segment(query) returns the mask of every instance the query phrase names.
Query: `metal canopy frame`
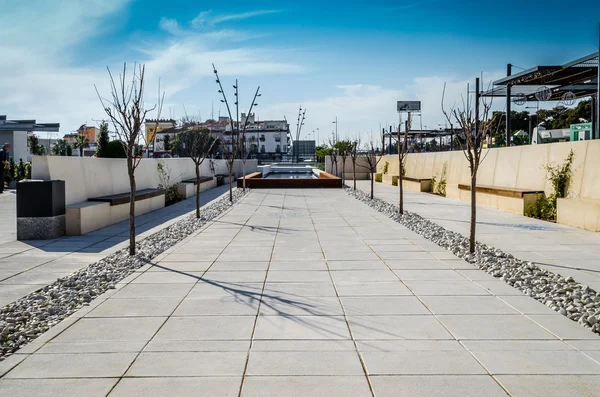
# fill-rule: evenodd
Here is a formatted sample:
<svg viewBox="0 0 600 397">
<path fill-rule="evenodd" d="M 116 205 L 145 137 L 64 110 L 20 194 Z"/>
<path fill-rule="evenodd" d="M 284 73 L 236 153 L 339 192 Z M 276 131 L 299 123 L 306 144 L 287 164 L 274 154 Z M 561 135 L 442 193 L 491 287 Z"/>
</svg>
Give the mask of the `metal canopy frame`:
<svg viewBox="0 0 600 397">
<path fill-rule="evenodd" d="M 511 64 L 507 64 L 507 76 L 493 82 L 493 87 L 481 93 L 480 96 L 489 97 L 506 97 L 506 107 L 507 145 L 509 141 L 511 130 L 510 125 L 511 103 L 514 97 L 518 97 L 527 102 L 539 101 L 536 95 L 539 89 L 549 89 L 548 101 L 558 101 L 565 100 L 565 94 L 569 93 L 570 99 L 578 99 L 586 97 L 592 97 L 592 123 L 594 127 L 593 138 L 599 138 L 600 128 L 600 85 L 599 81 L 600 67 L 600 51 L 598 51 L 562 65 L 538 66 L 513 74 Z"/>
</svg>

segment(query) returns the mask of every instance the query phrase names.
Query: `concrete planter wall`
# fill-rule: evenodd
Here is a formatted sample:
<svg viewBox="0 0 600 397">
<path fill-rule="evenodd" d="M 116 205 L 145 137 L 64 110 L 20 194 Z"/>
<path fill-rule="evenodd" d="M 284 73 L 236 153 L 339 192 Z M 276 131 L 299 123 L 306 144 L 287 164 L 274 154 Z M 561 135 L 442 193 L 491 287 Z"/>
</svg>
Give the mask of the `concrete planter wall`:
<svg viewBox="0 0 600 397">
<path fill-rule="evenodd" d="M 85 202 L 90 198 L 117 194 L 129 191 L 129 184 L 125 159 L 84 158 L 53 156 L 33 156 L 32 169 L 32 179 L 39 179 L 44 180 L 59 179 L 65 181 L 66 195 L 66 205 Z M 143 158 L 135 173 L 137 189 L 156 188 L 160 182 L 157 167 L 158 163 L 162 162 L 167 166 L 172 183 L 178 183 L 183 180 L 195 178 L 195 167 L 191 159 L 187 158 L 157 159 L 147 159 Z M 214 160 L 215 168 L 215 174 L 228 174 L 226 160 Z M 201 176 L 213 176 L 208 158 L 201 166 Z M 247 173 L 257 171 L 257 160 L 247 160 L 246 165 Z M 242 162 L 236 160 L 233 171 L 237 176 L 242 174 Z"/>
</svg>

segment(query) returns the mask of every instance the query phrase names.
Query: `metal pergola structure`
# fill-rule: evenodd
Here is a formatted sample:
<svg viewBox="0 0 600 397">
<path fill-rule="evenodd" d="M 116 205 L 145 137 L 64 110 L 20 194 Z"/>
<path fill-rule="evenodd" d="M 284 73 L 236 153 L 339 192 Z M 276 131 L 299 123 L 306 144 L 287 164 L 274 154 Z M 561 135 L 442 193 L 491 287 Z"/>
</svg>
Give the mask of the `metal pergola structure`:
<svg viewBox="0 0 600 397">
<path fill-rule="evenodd" d="M 592 118 L 593 132 L 592 137 L 596 139 L 600 138 L 600 108 L 599 104 L 600 90 L 599 74 L 600 67 L 599 56 L 600 52 L 596 52 L 563 65 L 543 66 L 537 66 L 512 75 L 512 64 L 507 64 L 507 77 L 494 81 L 492 88 L 479 94 L 488 97 L 506 97 L 506 143 L 510 142 L 511 128 L 510 116 L 512 103 L 522 104 L 533 101 L 561 101 L 565 104 L 573 103 L 576 99 L 591 97 L 592 101 Z"/>
<path fill-rule="evenodd" d="M 461 134 L 457 131 L 447 128 L 440 130 L 410 130 L 408 133 L 408 139 L 411 143 L 419 139 L 422 144 L 424 138 L 440 139 L 440 148 L 442 145 L 441 139 L 450 138 L 450 150 L 454 150 L 454 137 Z M 383 152 L 389 154 L 396 154 L 398 152 L 392 153 L 392 149 L 398 140 L 398 132 L 389 132 L 387 131 L 383 133 L 383 140 L 382 144 Z M 402 141 L 404 137 L 404 132 L 400 130 L 400 140 Z"/>
</svg>

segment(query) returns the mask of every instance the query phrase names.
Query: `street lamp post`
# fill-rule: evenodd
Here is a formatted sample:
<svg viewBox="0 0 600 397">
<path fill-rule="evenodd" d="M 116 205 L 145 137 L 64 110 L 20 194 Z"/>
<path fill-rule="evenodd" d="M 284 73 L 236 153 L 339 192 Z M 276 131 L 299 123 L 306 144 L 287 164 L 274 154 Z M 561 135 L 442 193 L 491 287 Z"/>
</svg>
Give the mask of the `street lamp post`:
<svg viewBox="0 0 600 397">
<path fill-rule="evenodd" d="M 331 122 L 334 123 L 336 125 L 335 136 L 335 141 L 337 142 L 339 138 L 338 135 L 338 120 L 336 115 L 335 121 Z"/>
</svg>

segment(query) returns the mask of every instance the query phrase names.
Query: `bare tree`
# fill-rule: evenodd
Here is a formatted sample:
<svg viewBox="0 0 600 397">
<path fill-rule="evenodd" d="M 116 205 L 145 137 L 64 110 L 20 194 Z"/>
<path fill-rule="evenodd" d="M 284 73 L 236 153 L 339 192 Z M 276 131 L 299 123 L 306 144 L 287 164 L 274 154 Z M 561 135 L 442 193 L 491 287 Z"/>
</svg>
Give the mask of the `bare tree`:
<svg viewBox="0 0 600 397">
<path fill-rule="evenodd" d="M 492 103 L 486 99 L 481 100 L 479 88 L 479 77 L 476 81 L 475 104 L 475 109 L 473 110 L 469 100 L 462 97 L 462 107 L 453 106 L 448 112 L 444 107 L 446 84 L 444 86 L 441 104 L 443 113 L 449 122 L 458 124 L 462 138 L 458 138 L 464 154 L 469 164 L 471 183 L 471 214 L 470 225 L 469 248 L 471 253 L 475 253 L 476 215 L 476 197 L 477 175 L 479 167 L 485 156 L 482 159 L 483 144 L 487 135 L 492 127 L 492 123 L 489 122 L 489 114 Z M 481 110 L 480 106 L 480 102 L 483 107 Z"/>
<path fill-rule="evenodd" d="M 346 160 L 350 153 L 352 142 L 348 140 L 337 141 L 336 146 L 337 150 L 342 161 L 341 174 L 342 184 L 345 184 L 345 166 Z"/>
<path fill-rule="evenodd" d="M 356 166 L 360 151 L 360 147 L 361 143 L 360 136 L 358 136 L 357 139 L 351 142 L 350 154 L 351 162 L 352 160 L 353 172 L 353 190 L 357 191 L 356 190 Z"/>
<path fill-rule="evenodd" d="M 189 129 L 178 134 L 179 138 L 182 142 L 184 151 L 191 158 L 195 165 L 196 182 L 195 186 L 196 190 L 196 218 L 200 219 L 200 166 L 212 151 L 216 141 L 211 135 L 207 129 L 201 129 L 196 124 Z"/>
<path fill-rule="evenodd" d="M 402 214 L 404 213 L 403 202 L 403 178 L 405 171 L 405 166 L 406 158 L 408 151 L 408 133 L 411 127 L 411 116 L 408 112 L 408 117 L 405 123 L 405 128 L 404 137 L 402 141 L 400 141 L 400 129 L 398 129 L 398 134 L 397 138 L 398 148 L 399 172 L 398 178 L 399 194 L 399 213 Z"/>
<path fill-rule="evenodd" d="M 129 83 L 127 75 L 127 65 L 125 62 L 117 83 L 108 67 L 107 68 L 110 80 L 111 92 L 110 98 L 103 98 L 95 86 L 96 92 L 105 112 L 114 126 L 116 134 L 122 143 L 127 157 L 127 168 L 130 186 L 129 231 L 129 255 L 135 255 L 135 206 L 136 188 L 135 171 L 141 160 L 139 140 L 145 138 L 142 132 L 142 127 L 147 114 L 155 109 L 157 110 L 157 118 L 160 117 L 164 98 L 164 94 L 159 93 L 157 105 L 145 110 L 144 96 L 145 72 L 145 65 L 134 64 Z"/>
<path fill-rule="evenodd" d="M 374 182 L 375 174 L 377 171 L 377 167 L 382 158 L 380 155 L 379 151 L 375 146 L 373 139 L 366 143 L 365 148 L 364 158 L 367 165 L 359 165 L 362 167 L 368 169 L 370 175 L 371 185 L 370 198 L 373 199 L 374 197 Z"/>
<path fill-rule="evenodd" d="M 236 119 L 236 129 L 234 126 L 230 106 L 222 86 L 217 70 L 213 63 L 213 71 L 216 77 L 216 82 L 219 87 L 218 91 L 222 96 L 221 102 L 225 103 L 229 116 L 231 131 L 231 140 L 228 142 L 225 138 L 223 144 L 223 151 L 225 156 L 229 177 L 229 184 L 230 202 L 233 202 L 233 168 L 235 163 L 235 159 L 240 147 L 241 140 L 239 130 L 239 120 Z M 237 80 L 234 86 L 236 100 L 235 104 L 237 108 L 238 105 Z"/>
<path fill-rule="evenodd" d="M 251 114 L 253 107 L 258 105 L 256 102 L 257 97 L 262 96 L 259 92 L 261 86 L 258 86 L 254 96 L 247 116 L 242 129 L 241 141 L 242 141 L 241 153 L 243 173 L 242 177 L 243 179 L 243 190 L 246 191 L 246 163 L 248 156 L 248 151 L 246 147 L 246 131 L 248 123 L 248 120 Z M 236 85 L 237 88 L 237 82 Z"/>
<path fill-rule="evenodd" d="M 329 146 L 332 148 L 330 156 L 332 164 L 332 172 L 334 167 L 335 169 L 335 173 L 334 171 L 335 176 L 338 176 L 338 153 L 337 142 L 335 138 L 331 139 L 329 139 Z"/>
</svg>

